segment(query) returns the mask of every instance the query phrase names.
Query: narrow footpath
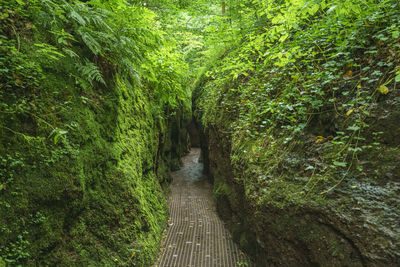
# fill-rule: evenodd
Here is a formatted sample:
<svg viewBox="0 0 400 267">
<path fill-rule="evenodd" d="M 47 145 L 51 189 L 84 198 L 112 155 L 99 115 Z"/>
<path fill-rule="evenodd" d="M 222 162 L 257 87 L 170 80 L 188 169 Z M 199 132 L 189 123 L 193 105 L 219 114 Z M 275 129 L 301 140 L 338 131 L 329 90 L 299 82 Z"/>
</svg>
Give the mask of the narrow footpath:
<svg viewBox="0 0 400 267">
<path fill-rule="evenodd" d="M 207 267 L 211 266 L 220 267 L 230 267 L 251 266 L 250 262 L 233 241 L 229 233 L 225 228 L 223 221 L 218 216 L 212 194 L 212 187 L 203 174 L 203 164 L 199 162 L 200 154 L 200 149 L 196 148 L 192 148 L 191 152 L 183 158 L 183 167 L 178 171 L 173 173 L 173 181 L 171 185 L 171 194 L 169 200 L 170 217 L 168 230 L 162 246 L 162 255 L 159 262 L 158 267 Z"/>
</svg>

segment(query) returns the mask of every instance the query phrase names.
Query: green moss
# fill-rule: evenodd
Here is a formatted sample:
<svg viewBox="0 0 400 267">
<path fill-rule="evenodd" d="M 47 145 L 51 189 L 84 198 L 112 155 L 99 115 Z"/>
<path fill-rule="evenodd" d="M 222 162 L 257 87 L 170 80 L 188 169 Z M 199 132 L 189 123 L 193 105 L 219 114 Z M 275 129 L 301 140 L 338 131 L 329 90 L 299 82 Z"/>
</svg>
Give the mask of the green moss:
<svg viewBox="0 0 400 267">
<path fill-rule="evenodd" d="M 223 180 L 218 179 L 218 177 L 214 177 L 214 198 L 217 200 L 222 197 L 225 196 L 229 196 L 231 191 L 231 190 L 227 184 L 222 181 Z"/>
<path fill-rule="evenodd" d="M 41 108 L 35 116 L 17 112 L 10 116 L 0 112 L 0 117 L 15 133 L 0 127 L 1 138 L 0 223 L 0 257 L 9 264 L 65 266 L 109 266 L 124 265 L 149 266 L 157 256 L 161 236 L 168 216 L 166 201 L 160 182 L 167 184 L 171 163 L 184 152 L 186 145 L 176 143 L 177 151 L 172 155 L 171 126 L 176 117 L 167 120 L 154 114 L 154 110 L 160 108 L 151 98 L 148 91 L 138 88 L 131 88 L 117 75 L 107 90 L 88 93 L 79 90 L 60 73 L 46 73 L 46 82 L 42 84 L 41 93 L 29 92 L 31 98 L 35 98 L 34 105 Z M 56 143 L 52 131 L 57 128 L 67 131 Z M 183 119 L 178 128 L 186 127 Z M 32 127 L 30 137 L 25 132 Z M 175 141 L 180 142 L 185 139 L 180 137 Z M 159 142 L 159 135 L 164 138 Z M 134 251 L 135 257 L 130 259 Z"/>
</svg>

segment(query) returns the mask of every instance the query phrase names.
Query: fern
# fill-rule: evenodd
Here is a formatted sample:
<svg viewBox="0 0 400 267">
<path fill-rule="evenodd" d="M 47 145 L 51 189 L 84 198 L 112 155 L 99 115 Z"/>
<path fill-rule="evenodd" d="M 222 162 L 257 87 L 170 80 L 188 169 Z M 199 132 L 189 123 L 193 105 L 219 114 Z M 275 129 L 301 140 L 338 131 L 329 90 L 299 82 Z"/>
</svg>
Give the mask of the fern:
<svg viewBox="0 0 400 267">
<path fill-rule="evenodd" d="M 118 40 L 113 34 L 101 31 L 91 31 L 90 35 L 100 44 L 101 50 L 100 54 L 104 54 L 108 52 L 118 55 L 122 53 L 124 51 L 119 50 L 115 50 L 115 48 L 114 44 L 119 42 L 118 41 Z"/>
<path fill-rule="evenodd" d="M 124 74 L 124 76 L 131 79 L 136 82 L 137 85 L 142 86 L 141 81 L 139 73 L 134 67 L 134 64 L 127 58 L 123 58 L 121 62 L 122 74 Z"/>
<path fill-rule="evenodd" d="M 131 38 L 125 36 L 121 36 L 119 39 L 120 41 L 119 43 L 121 47 L 122 48 L 126 51 L 127 55 L 128 56 L 133 59 L 134 58 L 140 60 L 140 61 L 143 60 L 143 54 L 140 50 L 140 49 L 137 45 L 138 42 L 136 42 Z"/>
<path fill-rule="evenodd" d="M 87 31 L 86 31 L 82 28 L 80 29 L 78 29 L 77 32 L 80 36 L 85 44 L 90 50 L 94 55 L 96 55 L 101 54 L 101 50 L 102 50 L 101 46 L 97 41 L 95 38 L 93 38 L 91 34 Z"/>
<path fill-rule="evenodd" d="M 96 26 L 101 29 L 106 29 L 112 32 L 112 28 L 104 20 L 112 16 L 111 12 L 107 11 L 108 10 L 98 8 L 94 9 L 89 8 L 84 4 L 77 4 L 74 6 L 67 4 L 65 6 L 68 12 L 68 18 L 72 19 L 82 26 L 92 25 Z"/>
<path fill-rule="evenodd" d="M 113 32 L 112 28 L 106 23 L 105 19 L 107 19 L 107 16 L 112 16 L 110 12 L 106 10 L 102 9 L 98 11 L 100 12 L 94 13 L 96 12 L 89 12 L 87 16 L 86 17 L 87 22 L 90 24 L 92 24 L 102 29 L 105 29 L 111 32 Z"/>
<path fill-rule="evenodd" d="M 85 64 L 76 64 L 76 66 L 81 75 L 83 79 L 90 83 L 92 86 L 94 81 L 106 85 L 106 84 L 100 71 L 98 67 L 93 63 L 87 60 L 86 59 Z"/>
<path fill-rule="evenodd" d="M 92 0 L 89 4 L 79 1 L 57 0 L 39 0 L 40 11 L 37 12 L 36 22 L 44 26 L 53 41 L 52 44 L 58 51 L 62 51 L 66 58 L 59 62 L 63 69 L 71 74 L 83 88 L 89 88 L 96 84 L 106 84 L 98 65 L 93 61 L 100 56 L 110 64 L 105 67 L 113 71 L 118 71 L 120 75 L 131 88 L 138 86 L 151 86 L 154 97 L 162 103 L 174 106 L 182 94 L 181 85 L 184 68 L 181 58 L 172 52 L 174 48 L 165 49 L 166 42 L 162 40 L 163 33 L 153 26 L 156 22 L 154 13 L 146 9 L 128 4 L 123 0 L 112 0 L 108 1 Z M 163 55 L 165 51 L 168 55 Z"/>
<path fill-rule="evenodd" d="M 67 48 L 63 48 L 63 52 L 71 58 L 75 59 L 79 59 L 80 58 L 79 55 L 72 50 Z"/>
<path fill-rule="evenodd" d="M 70 12 L 68 17 L 72 19 L 78 23 L 78 24 L 82 26 L 86 26 L 87 25 L 85 19 L 81 16 L 73 9 L 71 8 Z"/>
</svg>

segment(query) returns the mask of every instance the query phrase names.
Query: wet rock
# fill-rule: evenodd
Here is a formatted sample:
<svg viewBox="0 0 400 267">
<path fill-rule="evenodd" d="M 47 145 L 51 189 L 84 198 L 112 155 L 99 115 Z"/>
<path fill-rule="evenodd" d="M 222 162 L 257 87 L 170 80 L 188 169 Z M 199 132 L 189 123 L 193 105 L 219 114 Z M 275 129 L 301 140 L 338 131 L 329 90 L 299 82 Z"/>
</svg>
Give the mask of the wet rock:
<svg viewBox="0 0 400 267">
<path fill-rule="evenodd" d="M 243 173 L 246 171 L 231 163 L 231 144 L 230 137 L 215 129 L 209 129 L 206 135 L 210 173 L 214 181 L 214 190 L 217 201 L 218 210 L 232 232 L 234 238 L 253 258 L 257 262 L 257 266 L 395 266 L 400 264 L 400 212 L 400 184 L 394 180 L 383 183 L 376 183 L 368 179 L 344 182 L 334 192 L 330 192 L 325 200 L 321 202 L 311 199 L 301 204 L 282 205 L 272 202 L 264 201 L 259 195 L 246 192 L 247 188 L 243 179 L 251 179 Z M 288 160 L 296 167 L 296 157 L 289 155 Z M 290 165 L 285 166 L 284 170 L 291 169 Z M 265 190 L 274 190 L 270 186 Z M 266 180 L 271 181 L 271 177 Z"/>
</svg>

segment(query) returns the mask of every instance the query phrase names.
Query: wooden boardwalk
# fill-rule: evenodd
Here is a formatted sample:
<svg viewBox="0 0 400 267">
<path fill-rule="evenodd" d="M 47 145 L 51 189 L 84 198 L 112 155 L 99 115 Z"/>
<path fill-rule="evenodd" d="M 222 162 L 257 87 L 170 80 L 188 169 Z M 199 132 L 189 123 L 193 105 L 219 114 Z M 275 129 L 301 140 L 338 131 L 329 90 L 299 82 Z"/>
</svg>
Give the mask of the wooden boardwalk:
<svg viewBox="0 0 400 267">
<path fill-rule="evenodd" d="M 217 213 L 212 194 L 212 187 L 206 180 L 202 173 L 203 166 L 199 161 L 200 149 L 193 148 L 188 156 L 183 158 L 183 168 L 173 174 L 173 181 L 171 185 L 171 193 L 169 201 L 170 218 L 166 236 L 163 242 L 161 256 L 157 267 L 207 267 L 211 266 L 226 267 L 230 267 L 251 266 L 250 262 L 246 256 L 240 251 L 237 245 L 233 242 L 229 233 L 225 228 L 223 222 L 219 217 Z"/>
</svg>

